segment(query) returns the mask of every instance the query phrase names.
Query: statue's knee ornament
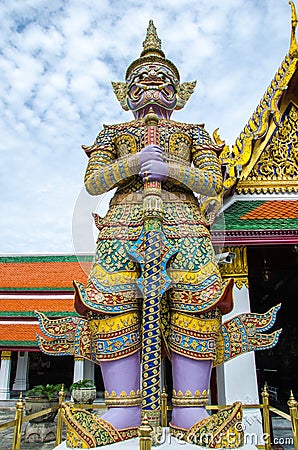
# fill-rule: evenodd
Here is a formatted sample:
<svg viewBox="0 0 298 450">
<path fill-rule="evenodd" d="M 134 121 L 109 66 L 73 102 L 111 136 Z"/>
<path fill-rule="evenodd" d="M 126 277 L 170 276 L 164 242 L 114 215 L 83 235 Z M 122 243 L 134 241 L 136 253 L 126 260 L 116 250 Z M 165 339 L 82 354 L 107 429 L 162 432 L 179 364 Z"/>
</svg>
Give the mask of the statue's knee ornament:
<svg viewBox="0 0 298 450">
<path fill-rule="evenodd" d="M 122 358 L 138 351 L 141 347 L 140 324 L 140 315 L 138 311 L 133 311 L 124 314 L 106 317 L 97 319 L 94 315 L 89 322 L 91 341 L 91 352 L 93 361 L 98 362 L 105 360 L 114 360 Z"/>
<path fill-rule="evenodd" d="M 169 343 L 170 349 L 174 352 L 193 359 L 199 359 L 214 360 L 216 356 L 216 343 L 221 323 L 221 312 L 216 308 L 209 312 L 196 315 L 185 314 L 180 312 L 172 312 L 171 317 L 171 321 Z"/>
</svg>

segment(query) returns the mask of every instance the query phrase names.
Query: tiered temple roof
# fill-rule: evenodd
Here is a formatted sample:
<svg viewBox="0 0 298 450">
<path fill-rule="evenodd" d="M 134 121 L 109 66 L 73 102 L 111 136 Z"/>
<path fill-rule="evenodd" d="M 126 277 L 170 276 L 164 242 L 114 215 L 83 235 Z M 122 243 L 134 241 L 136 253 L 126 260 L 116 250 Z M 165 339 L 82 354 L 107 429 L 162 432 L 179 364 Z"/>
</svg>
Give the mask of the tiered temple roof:
<svg viewBox="0 0 298 450">
<path fill-rule="evenodd" d="M 214 244 L 224 240 L 225 245 L 252 245 L 277 244 L 281 243 L 286 244 L 296 244 L 298 240 L 298 200 L 284 200 L 277 199 L 268 200 L 250 199 L 246 200 L 242 199 L 235 202 L 222 213 L 218 218 L 212 228 L 212 233 Z"/>
<path fill-rule="evenodd" d="M 290 47 L 289 51 L 252 116 L 240 134 L 232 148 L 225 146 L 221 156 L 223 164 L 226 168 L 225 182 L 226 194 L 225 205 L 213 228 L 214 243 L 224 241 L 228 245 L 245 245 L 250 244 L 263 245 L 275 243 L 296 244 L 298 236 L 298 128 L 298 47 L 295 35 L 297 19 L 294 3 L 290 2 L 292 10 L 292 30 Z"/>
<path fill-rule="evenodd" d="M 8 348 L 22 350 L 26 349 L 38 350 L 36 333 L 40 330 L 34 310 L 46 313 L 48 317 L 71 316 L 78 315 L 74 310 L 72 280 L 78 280 L 86 284 L 87 274 L 91 267 L 92 255 L 60 255 L 40 256 L 0 256 L 1 275 L 0 280 L 0 349 Z"/>
</svg>

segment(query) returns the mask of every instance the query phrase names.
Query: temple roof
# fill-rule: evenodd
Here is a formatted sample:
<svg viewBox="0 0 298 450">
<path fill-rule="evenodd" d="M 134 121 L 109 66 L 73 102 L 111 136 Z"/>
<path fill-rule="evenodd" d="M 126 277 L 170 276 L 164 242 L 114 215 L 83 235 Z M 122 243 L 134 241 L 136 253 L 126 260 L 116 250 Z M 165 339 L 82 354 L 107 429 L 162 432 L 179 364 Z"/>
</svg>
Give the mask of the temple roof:
<svg viewBox="0 0 298 450">
<path fill-rule="evenodd" d="M 77 315 L 74 309 L 74 303 L 73 294 L 66 295 L 62 295 L 58 293 L 46 295 L 36 295 L 28 294 L 24 295 L 20 294 L 13 294 L 7 293 L 5 294 L 0 294 L 0 318 L 8 317 L 12 318 L 19 317 L 23 318 L 26 317 L 36 317 L 34 311 L 38 311 L 46 313 L 50 317 L 65 315 L 66 316 L 70 316 Z"/>
<path fill-rule="evenodd" d="M 224 240 L 225 244 L 230 245 L 245 245 L 249 244 L 254 245 L 260 245 L 277 243 L 292 244 L 296 244 L 298 237 L 298 199 L 288 200 L 283 199 L 267 200 L 243 200 L 243 196 L 241 201 L 237 200 L 222 213 L 220 214 L 212 227 L 213 243 Z"/>
<path fill-rule="evenodd" d="M 50 256 L 4 256 L 0 257 L 1 272 L 0 283 L 0 291 L 72 291 L 72 280 L 78 280 L 85 284 L 87 278 L 87 274 L 91 266 L 92 256 L 87 255 L 82 256 L 70 255 L 65 256 L 54 255 Z"/>
<path fill-rule="evenodd" d="M 92 255 L 21 255 L 19 256 L 0 256 L 0 263 L 1 276 L 0 281 L 0 349 L 8 348 L 18 350 L 29 348 L 33 350 L 38 350 L 36 335 L 40 330 L 35 310 L 45 313 L 48 317 L 77 316 L 74 307 L 74 301 L 72 281 L 77 280 L 85 284 L 92 260 Z"/>
<path fill-rule="evenodd" d="M 251 157 L 249 162 L 243 169 L 239 182 L 236 188 L 236 193 L 285 193 L 298 192 L 298 163 L 297 159 L 298 143 L 298 129 L 297 125 L 298 117 L 298 108 L 294 101 L 291 101 L 283 105 L 281 118 L 279 125 L 272 121 L 264 138 L 253 145 Z"/>
<path fill-rule="evenodd" d="M 10 323 L 0 322 L 0 350 L 9 348 L 11 350 L 25 350 L 27 348 L 39 350 L 37 340 L 36 335 L 40 330 L 38 322 L 34 323 Z"/>
<path fill-rule="evenodd" d="M 236 193 L 263 193 L 298 192 L 298 163 L 296 155 L 298 150 L 298 129 L 297 125 L 298 111 L 298 47 L 295 35 L 297 19 L 294 3 L 290 2 L 292 13 L 291 23 L 292 23 L 290 48 L 258 106 L 237 139 L 233 148 L 225 146 L 221 156 L 223 165 L 227 167 L 225 183 L 226 192 L 231 194 L 234 190 L 237 182 Z M 214 136 L 217 141 L 219 137 Z"/>
</svg>

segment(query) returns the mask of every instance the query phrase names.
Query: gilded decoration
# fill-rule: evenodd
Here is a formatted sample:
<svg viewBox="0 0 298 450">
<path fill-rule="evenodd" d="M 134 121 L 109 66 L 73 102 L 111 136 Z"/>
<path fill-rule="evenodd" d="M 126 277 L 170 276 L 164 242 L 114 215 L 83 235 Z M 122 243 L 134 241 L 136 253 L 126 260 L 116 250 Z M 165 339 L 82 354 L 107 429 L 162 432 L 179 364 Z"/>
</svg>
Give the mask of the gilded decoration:
<svg viewBox="0 0 298 450">
<path fill-rule="evenodd" d="M 95 415 L 86 410 L 74 408 L 70 403 L 63 403 L 62 408 L 62 415 L 66 426 L 67 434 L 66 442 L 67 448 L 83 448 L 87 449 L 112 444 L 136 437 L 137 437 L 137 427 L 118 430 L 108 422 Z"/>
<path fill-rule="evenodd" d="M 237 192 L 251 193 L 294 192 L 298 192 L 298 108 L 294 103 L 290 103 L 284 115 L 280 126 L 275 126 L 275 130 L 266 145 L 264 149 L 256 147 L 255 154 L 258 155 L 258 159 L 248 174 L 244 174 L 245 178 L 241 180 L 237 188 Z"/>
<path fill-rule="evenodd" d="M 293 1 L 289 1 L 289 3 L 291 7 L 291 39 L 290 46 L 289 55 L 294 58 L 298 58 L 298 47 L 295 34 L 297 23 L 297 16 L 294 2 Z"/>
<path fill-rule="evenodd" d="M 124 156 L 128 154 L 136 153 L 137 149 L 136 142 L 133 136 L 129 134 L 124 134 L 122 135 L 121 135 L 115 139 L 115 145 L 118 151 L 117 154 L 118 152 L 119 157 Z"/>
<path fill-rule="evenodd" d="M 254 144 L 264 137 L 272 125 L 279 126 L 281 122 L 282 115 L 279 103 L 282 96 L 297 69 L 298 53 L 298 48 L 295 33 L 297 22 L 297 17 L 294 3 L 290 0 L 292 14 L 291 21 L 291 40 L 289 52 L 284 59 L 272 81 L 252 116 L 237 139 L 235 145 L 231 148 L 225 144 L 220 157 L 221 163 L 225 167 L 226 171 L 224 183 L 224 189 L 229 190 L 236 182 L 239 177 L 241 186 L 245 174 L 240 175 L 253 156 Z M 224 144 L 218 134 L 218 129 L 214 133 L 214 138 L 217 144 Z M 283 187 L 279 186 L 271 191 L 284 192 Z M 237 192 L 251 192 L 250 188 L 246 190 L 240 188 Z M 264 192 L 270 192 L 270 187 L 266 187 Z M 297 189 L 297 185 L 295 185 L 295 192 Z"/>
<path fill-rule="evenodd" d="M 216 355 L 216 344 L 221 322 L 221 312 L 216 308 L 211 311 L 194 317 L 190 315 L 177 312 L 171 313 L 170 326 L 169 345 L 170 349 L 176 353 L 192 358 L 211 360 L 215 359 Z"/>
<path fill-rule="evenodd" d="M 123 407 L 140 406 L 142 402 L 142 395 L 140 390 L 136 391 L 132 390 L 128 393 L 125 391 L 120 392 L 120 395 L 117 395 L 115 391 L 113 391 L 109 394 L 106 390 L 105 392 L 105 403 L 107 407 Z"/>
<path fill-rule="evenodd" d="M 87 359 L 98 364 L 102 360 L 118 359 L 135 352 L 140 349 L 141 343 L 140 330 L 140 321 L 138 312 L 131 312 L 113 317 L 110 317 L 90 312 L 88 315 L 88 320 L 79 318 L 49 319 L 41 313 L 37 313 L 41 328 L 44 334 L 50 339 L 46 339 L 42 336 L 38 336 L 38 343 L 43 352 L 49 355 L 74 355 L 76 360 Z"/>
<path fill-rule="evenodd" d="M 11 358 L 11 351 L 2 351 L 1 354 L 1 360 L 10 360 Z"/>
<path fill-rule="evenodd" d="M 188 390 L 184 393 L 180 390 L 179 389 L 177 393 L 173 388 L 172 403 L 173 406 L 184 407 L 199 407 L 207 405 L 209 400 L 209 390 L 203 389 L 202 393 L 198 390 L 195 391 L 193 395 L 190 390 Z"/>
<path fill-rule="evenodd" d="M 243 246 L 239 247 L 226 247 L 221 251 L 226 252 L 230 252 L 236 255 L 234 259 L 233 259 L 231 263 L 227 264 L 220 265 L 220 271 L 223 279 L 233 278 L 235 284 L 238 289 L 241 289 L 244 284 L 248 289 L 248 274 L 247 251 L 247 247 Z"/>
<path fill-rule="evenodd" d="M 244 443 L 244 432 L 241 424 L 242 420 L 242 406 L 240 402 L 236 402 L 230 407 L 222 409 L 216 414 L 214 414 L 196 423 L 188 430 L 174 426 L 170 423 L 170 430 L 172 435 L 178 439 L 207 448 L 234 448 L 241 447 Z"/>
<path fill-rule="evenodd" d="M 223 323 L 220 328 L 216 345 L 216 358 L 213 362 L 214 367 L 226 362 L 240 355 L 253 350 L 264 350 L 269 349 L 275 346 L 278 340 L 281 330 L 277 330 L 271 333 L 264 333 L 267 331 L 273 326 L 276 320 L 277 313 L 282 305 L 279 304 L 263 314 L 253 313 L 247 313 L 236 316 Z"/>
</svg>

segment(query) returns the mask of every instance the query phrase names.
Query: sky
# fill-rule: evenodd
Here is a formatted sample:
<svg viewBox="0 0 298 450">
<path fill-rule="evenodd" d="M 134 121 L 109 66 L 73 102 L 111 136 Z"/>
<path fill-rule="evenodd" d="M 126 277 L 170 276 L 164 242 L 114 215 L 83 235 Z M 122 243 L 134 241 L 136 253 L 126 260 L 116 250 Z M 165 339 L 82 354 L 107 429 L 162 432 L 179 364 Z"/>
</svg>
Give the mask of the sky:
<svg viewBox="0 0 298 450">
<path fill-rule="evenodd" d="M 0 106 L 0 181 L 1 185 L 0 254 L 16 254 L 93 252 L 95 233 L 92 227 L 92 211 L 105 214 L 110 196 L 91 197 L 85 193 L 83 181 L 87 158 L 80 145 L 93 143 L 103 124 L 112 124 L 132 120 L 132 114 L 122 110 L 112 90 L 111 81 L 124 81 L 126 68 L 140 54 L 149 19 L 154 20 L 166 57 L 174 62 L 179 69 L 182 81 L 198 80 L 196 90 L 184 109 L 173 114 L 173 120 L 204 124 L 209 133 L 219 127 L 220 136 L 231 146 L 251 116 L 289 49 L 291 11 L 287 0 L 65 0 L 0 0 Z"/>
</svg>

